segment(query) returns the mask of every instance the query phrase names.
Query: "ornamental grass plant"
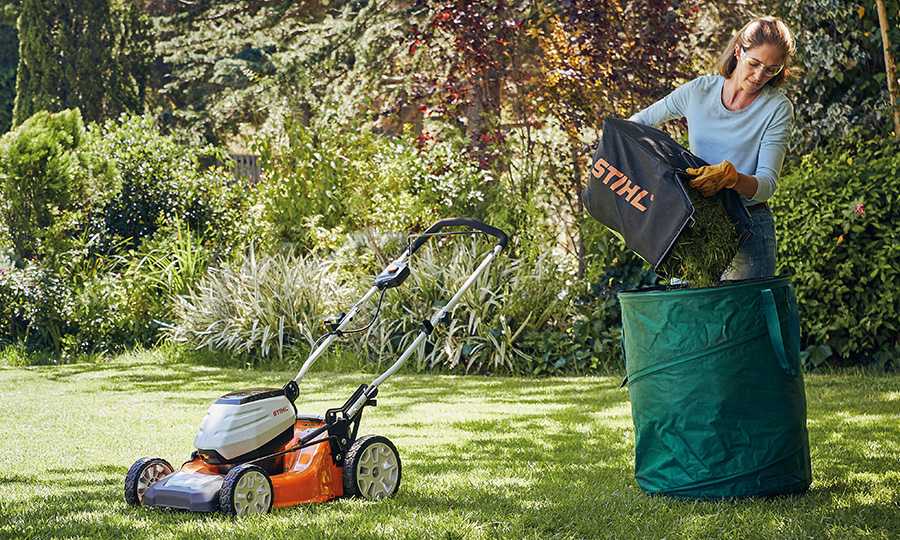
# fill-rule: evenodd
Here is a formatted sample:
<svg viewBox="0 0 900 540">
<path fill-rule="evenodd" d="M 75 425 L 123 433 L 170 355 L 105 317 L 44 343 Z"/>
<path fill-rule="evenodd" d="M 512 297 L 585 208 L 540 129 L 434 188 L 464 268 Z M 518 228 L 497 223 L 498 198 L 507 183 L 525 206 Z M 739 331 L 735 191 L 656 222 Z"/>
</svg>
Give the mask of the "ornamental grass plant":
<svg viewBox="0 0 900 540">
<path fill-rule="evenodd" d="M 559 296 L 558 273 L 549 256 L 541 256 L 533 261 L 518 259 L 504 253 L 483 273 L 464 294 L 448 319 L 436 327 L 432 338 L 420 346 L 412 360 L 417 370 L 444 370 L 449 372 L 516 373 L 532 371 L 535 363 L 534 352 L 524 345 L 525 337 L 533 333 L 551 333 L 566 316 L 568 302 Z M 360 354 L 381 366 L 390 365 L 420 332 L 422 320 L 429 318 L 450 300 L 472 273 L 493 245 L 481 239 L 455 240 L 445 238 L 426 245 L 414 255 L 410 263 L 411 274 L 407 283 L 387 293 L 378 324 L 373 325 L 362 342 L 355 342 Z"/>
<path fill-rule="evenodd" d="M 166 327 L 166 334 L 171 341 L 199 349 L 207 349 L 260 358 L 276 357 L 281 359 L 287 350 L 298 348 L 308 350 L 321 332 L 321 322 L 327 315 L 348 304 L 352 291 L 338 281 L 328 262 L 314 257 L 291 254 L 257 255 L 252 248 L 239 267 L 226 266 L 210 269 L 204 278 L 188 293 L 177 297 L 174 308 L 175 323 Z"/>
</svg>

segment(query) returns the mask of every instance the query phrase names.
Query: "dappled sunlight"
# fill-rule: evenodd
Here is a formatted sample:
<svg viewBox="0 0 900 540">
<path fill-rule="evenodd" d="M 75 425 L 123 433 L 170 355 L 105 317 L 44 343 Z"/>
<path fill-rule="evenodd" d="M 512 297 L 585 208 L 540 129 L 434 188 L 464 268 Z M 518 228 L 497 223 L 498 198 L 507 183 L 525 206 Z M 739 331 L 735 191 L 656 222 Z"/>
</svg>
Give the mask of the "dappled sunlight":
<svg viewBox="0 0 900 540">
<path fill-rule="evenodd" d="M 627 402 L 608 407 L 593 413 L 590 415 L 596 418 L 598 422 L 610 429 L 619 430 L 632 430 L 633 426 L 631 418 L 631 404 Z"/>
<path fill-rule="evenodd" d="M 643 495 L 634 481 L 633 429 L 627 391 L 613 378 L 533 379 L 404 375 L 390 379 L 381 388 L 377 407 L 366 410 L 360 432 L 387 435 L 400 449 L 404 481 L 396 498 L 377 502 L 344 500 L 283 510 L 248 520 L 232 521 L 220 516 L 128 508 L 120 496 L 127 467 L 140 455 L 160 455 L 176 466 L 191 453 L 194 434 L 211 401 L 236 387 L 279 386 L 294 373 L 256 371 L 136 360 L 126 363 L 0 370 L 0 409 L 8 417 L 14 406 L 16 421 L 3 423 L 6 436 L 0 440 L 0 537 L 27 529 L 33 536 L 152 537 L 332 537 L 377 538 L 419 538 L 425 530 L 437 537 L 486 538 L 608 537 L 629 538 L 657 537 L 660 530 L 670 531 L 672 538 L 739 538 L 751 534 L 761 537 L 888 537 L 898 529 L 900 491 L 900 427 L 893 395 L 900 393 L 900 379 L 814 376 L 808 385 L 809 423 L 814 483 L 808 495 L 736 501 L 688 501 Z M 298 410 L 318 415 L 343 403 L 352 391 L 371 376 L 356 373 L 312 374 L 301 386 Z M 47 440 L 65 441 L 65 452 L 51 448 Z"/>
<path fill-rule="evenodd" d="M 862 414 L 840 413 L 835 413 L 832 418 L 843 422 L 865 426 L 882 426 L 885 422 L 898 421 L 898 415 L 881 414 Z"/>
</svg>

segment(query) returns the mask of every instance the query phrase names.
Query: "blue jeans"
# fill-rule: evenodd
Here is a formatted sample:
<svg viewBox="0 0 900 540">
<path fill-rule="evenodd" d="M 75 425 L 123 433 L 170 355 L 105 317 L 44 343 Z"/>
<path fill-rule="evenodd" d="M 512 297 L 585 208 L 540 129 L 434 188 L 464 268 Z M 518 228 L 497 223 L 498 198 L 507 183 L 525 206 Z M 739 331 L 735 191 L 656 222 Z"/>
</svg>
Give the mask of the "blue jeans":
<svg viewBox="0 0 900 540">
<path fill-rule="evenodd" d="M 743 244 L 722 276 L 721 280 L 736 280 L 771 277 L 775 274 L 775 264 L 776 242 L 774 223 L 774 217 L 768 206 L 761 206 L 750 210 L 751 222 L 750 230 L 752 234 Z"/>
</svg>

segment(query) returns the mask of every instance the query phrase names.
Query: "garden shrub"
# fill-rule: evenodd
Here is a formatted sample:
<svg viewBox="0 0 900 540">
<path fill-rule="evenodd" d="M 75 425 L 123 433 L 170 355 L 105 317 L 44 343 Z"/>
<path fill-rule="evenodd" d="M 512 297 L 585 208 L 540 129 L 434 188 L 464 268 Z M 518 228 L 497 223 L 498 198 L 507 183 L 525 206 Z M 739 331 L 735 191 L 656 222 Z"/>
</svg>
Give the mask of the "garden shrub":
<svg viewBox="0 0 900 540">
<path fill-rule="evenodd" d="M 303 359 L 314 343 L 326 331 L 321 323 L 327 315 L 347 310 L 371 286 L 372 275 L 353 265 L 352 269 L 338 269 L 333 261 L 311 255 L 301 256 L 286 254 L 257 257 L 252 251 L 240 267 L 212 268 L 193 290 L 177 298 L 174 323 L 165 330 L 171 341 L 197 349 L 219 351 L 254 362 L 269 358 Z M 509 259 L 503 254 L 462 298 L 447 326 L 441 325 L 407 365 L 412 369 L 456 372 L 544 374 L 594 370 L 601 359 L 580 358 L 567 330 L 571 300 L 559 291 L 558 270 L 548 255 L 535 261 Z M 425 245 L 413 258 L 411 278 L 402 286 L 386 293 L 380 316 L 364 335 L 351 337 L 329 354 L 338 354 L 340 349 L 357 353 L 355 357 L 386 368 L 417 335 L 423 319 L 428 318 L 451 298 L 480 261 L 489 245 L 476 240 L 444 240 L 440 246 Z M 364 328 L 373 315 L 377 297 L 370 301 L 351 324 L 351 329 Z M 399 239 L 393 235 L 379 235 L 377 239 L 393 245 Z M 561 363 L 557 354 L 563 347 L 569 356 Z M 606 345 L 618 348 L 618 341 Z"/>
<path fill-rule="evenodd" d="M 588 218 L 584 228 L 586 251 L 586 269 L 584 278 L 578 281 L 579 285 L 572 288 L 571 323 L 567 331 L 568 339 L 560 345 L 569 347 L 570 351 L 557 354 L 561 369 L 574 368 L 576 372 L 598 372 L 605 373 L 621 371 L 624 366 L 621 339 L 621 311 L 618 298 L 618 292 L 656 285 L 660 277 L 641 258 L 626 248 L 622 240 L 598 222 Z"/>
<path fill-rule="evenodd" d="M 851 136 L 855 129 L 883 136 L 890 135 L 890 98 L 887 92 L 882 40 L 875 3 L 849 2 L 842 0 L 779 0 L 772 3 L 771 11 L 780 13 L 793 32 L 797 45 L 797 57 L 793 64 L 801 76 L 790 97 L 796 109 L 791 142 L 792 150 L 807 152 L 818 147 L 827 146 L 828 142 Z M 894 23 L 887 25 L 894 57 L 900 52 L 900 27 L 897 23 L 898 4 L 896 0 L 887 0 L 886 9 Z"/>
<path fill-rule="evenodd" d="M 280 146 L 270 139 L 259 141 L 259 148 L 265 176 L 263 191 L 266 219 L 272 226 L 277 240 L 308 248 L 336 249 L 350 232 L 368 229 L 403 231 L 425 228 L 438 218 L 458 215 L 477 216 L 483 211 L 484 196 L 481 190 L 488 174 L 466 160 L 455 141 L 443 141 L 418 147 L 402 139 L 376 135 L 364 130 L 330 126 L 311 127 L 293 122 L 286 130 L 287 145 Z"/>
<path fill-rule="evenodd" d="M 162 322 L 171 321 L 173 297 L 186 292 L 203 275 L 210 260 L 220 258 L 224 263 L 258 232 L 255 191 L 236 181 L 223 168 L 204 169 L 200 161 L 208 154 L 181 146 L 162 134 L 147 117 L 127 117 L 85 130 L 77 110 L 51 115 L 41 112 L 3 139 L 0 172 L 2 178 L 5 228 L 9 230 L 16 265 L 5 270 L 0 296 L 6 299 L 6 325 L 0 335 L 0 340 L 31 351 L 53 352 L 55 361 L 66 361 L 78 355 L 115 352 L 135 344 L 153 344 Z"/>
<path fill-rule="evenodd" d="M 66 357 L 98 353 L 111 354 L 119 352 L 141 341 L 135 334 L 133 327 L 136 323 L 134 316 L 129 311 L 129 298 L 134 292 L 117 272 L 109 272 L 86 277 L 77 286 L 73 287 L 73 306 L 69 321 L 69 333 L 62 337 L 62 349 Z"/>
<path fill-rule="evenodd" d="M 778 271 L 792 273 L 799 305 L 803 340 L 808 349 L 808 363 L 822 362 L 830 357 L 843 363 L 876 363 L 882 366 L 895 362 L 900 350 L 900 288 L 900 245 L 897 229 L 900 218 L 900 143 L 886 139 L 866 140 L 848 141 L 827 150 L 808 154 L 781 180 L 773 205 L 777 219 Z"/>
<path fill-rule="evenodd" d="M 171 320 L 175 295 L 185 293 L 205 274 L 210 256 L 209 250 L 202 245 L 199 238 L 177 220 L 173 225 L 165 225 L 143 242 L 139 248 L 122 255 L 99 257 L 85 251 L 69 251 L 70 262 L 57 269 L 60 280 L 71 294 L 72 307 L 65 322 L 66 332 L 61 336 L 59 349 L 66 359 L 80 355 L 116 353 L 135 345 L 152 345 L 156 342 L 161 326 Z"/>
<path fill-rule="evenodd" d="M 27 259 L 53 259 L 72 248 L 86 230 L 86 221 L 93 208 L 103 204 L 103 199 L 113 187 L 114 178 L 112 166 L 104 157 L 89 150 L 85 140 L 86 133 L 79 110 L 73 109 L 57 113 L 39 112 L 0 139 L 0 192 L 2 196 L 2 214 L 18 263 Z"/>
<path fill-rule="evenodd" d="M 37 361 L 66 362 L 97 353 L 115 353 L 133 345 L 151 343 L 156 330 L 147 331 L 150 321 L 139 300 L 144 291 L 142 283 L 129 281 L 129 274 L 116 271 L 117 261 L 79 257 L 79 253 L 70 251 L 66 254 L 74 259 L 65 266 L 50 268 L 40 262 L 26 261 L 21 269 L 9 263 L 0 264 L 0 317 L 4 321 L 0 334 L 0 344 L 18 346 Z M 159 302 L 157 291 L 152 291 L 155 303 Z"/>
<path fill-rule="evenodd" d="M 194 234 L 183 222 L 177 221 L 171 225 L 165 225 L 143 243 L 140 248 L 125 257 L 120 257 L 125 263 L 120 279 L 127 287 L 122 314 L 128 325 L 128 337 L 133 343 L 151 344 L 156 339 L 159 329 L 173 320 L 176 297 L 190 291 L 206 274 L 212 255 L 202 242 L 198 234 Z"/>
<path fill-rule="evenodd" d="M 271 224 L 264 220 L 264 206 L 261 200 L 262 191 L 259 184 L 252 184 L 242 180 L 235 180 L 230 172 L 218 167 L 205 170 L 198 176 L 195 197 L 188 215 L 194 217 L 193 223 L 189 220 L 182 220 L 210 251 L 210 256 L 217 260 L 228 260 L 242 256 L 246 247 L 252 242 L 261 248 L 268 248 L 274 236 Z"/>
<path fill-rule="evenodd" d="M 211 172 L 204 173 L 203 158 L 219 151 L 210 147 L 196 149 L 179 144 L 172 136 L 162 134 L 151 116 L 123 116 L 116 120 L 110 120 L 94 128 L 91 133 L 91 145 L 95 153 L 107 156 L 114 165 L 120 181 L 120 187 L 105 206 L 98 217 L 102 249 L 108 252 L 122 251 L 124 247 L 136 248 L 146 238 L 151 236 L 161 227 L 172 224 L 177 220 L 183 221 L 194 231 L 222 231 L 216 222 L 217 202 L 241 192 L 230 192 L 223 188 L 225 180 Z"/>
<path fill-rule="evenodd" d="M 5 345 L 22 344 L 30 351 L 38 350 L 51 351 L 58 354 L 63 352 L 64 344 L 64 337 L 72 332 L 71 320 L 76 308 L 74 294 L 70 287 L 53 272 L 36 262 L 25 261 L 21 268 L 8 264 L 0 267 L 0 319 L 3 325 L 2 340 Z"/>
</svg>

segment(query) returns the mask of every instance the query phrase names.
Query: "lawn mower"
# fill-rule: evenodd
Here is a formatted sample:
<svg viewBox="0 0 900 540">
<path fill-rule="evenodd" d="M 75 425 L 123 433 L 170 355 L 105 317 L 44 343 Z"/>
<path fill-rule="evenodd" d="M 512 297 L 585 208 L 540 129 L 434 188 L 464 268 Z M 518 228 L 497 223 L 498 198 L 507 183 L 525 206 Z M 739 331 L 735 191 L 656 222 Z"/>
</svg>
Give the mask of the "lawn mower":
<svg viewBox="0 0 900 540">
<path fill-rule="evenodd" d="M 364 407 L 375 406 L 379 385 L 396 372 L 440 323 L 445 322 L 464 293 L 508 243 L 507 234 L 473 219 L 457 218 L 438 221 L 421 234 L 410 238 L 406 250 L 374 278 L 374 284 L 350 310 L 326 321 L 328 331 L 319 338 L 296 376 L 282 388 L 253 388 L 225 394 L 213 403 L 202 421 L 194 442 L 195 450 L 177 472 L 164 458 L 152 457 L 139 458 L 126 473 L 124 497 L 128 505 L 170 508 L 201 512 L 221 511 L 226 514 L 240 516 L 306 503 L 323 502 L 344 496 L 377 499 L 393 496 L 399 489 L 401 477 L 401 460 L 395 445 L 386 437 L 379 435 L 357 436 Z M 384 295 L 388 289 L 400 286 L 410 274 L 409 259 L 431 236 L 480 233 L 495 236 L 497 243 L 447 304 L 423 322 L 420 332 L 395 362 L 369 385 L 361 384 L 342 406 L 326 410 L 324 416 L 297 413 L 295 402 L 299 395 L 299 383 L 315 362 L 335 340 L 347 334 L 366 330 L 377 318 Z M 366 303 L 380 292 L 378 303 L 368 325 L 360 329 L 348 329 L 348 325 Z M 468 231 L 441 231 L 449 227 L 466 227 Z"/>
</svg>

